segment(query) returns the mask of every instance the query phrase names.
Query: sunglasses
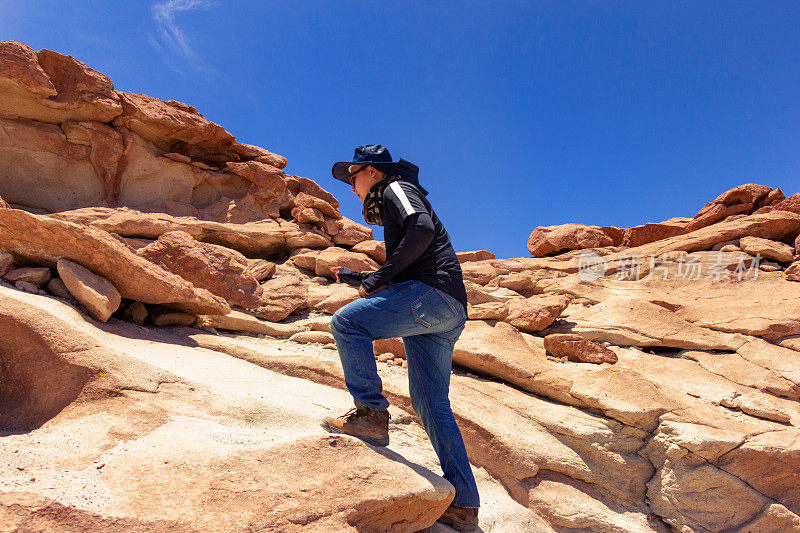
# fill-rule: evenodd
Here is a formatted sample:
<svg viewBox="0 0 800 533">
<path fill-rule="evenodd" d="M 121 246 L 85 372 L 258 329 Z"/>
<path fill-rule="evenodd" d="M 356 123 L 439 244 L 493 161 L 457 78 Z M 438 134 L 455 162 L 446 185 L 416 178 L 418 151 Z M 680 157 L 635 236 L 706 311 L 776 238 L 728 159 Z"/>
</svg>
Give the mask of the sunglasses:
<svg viewBox="0 0 800 533">
<path fill-rule="evenodd" d="M 365 165 L 360 168 L 353 172 L 352 172 L 348 175 L 348 179 L 349 179 L 351 185 L 354 185 L 353 177 L 368 167 L 370 165 Z"/>
</svg>

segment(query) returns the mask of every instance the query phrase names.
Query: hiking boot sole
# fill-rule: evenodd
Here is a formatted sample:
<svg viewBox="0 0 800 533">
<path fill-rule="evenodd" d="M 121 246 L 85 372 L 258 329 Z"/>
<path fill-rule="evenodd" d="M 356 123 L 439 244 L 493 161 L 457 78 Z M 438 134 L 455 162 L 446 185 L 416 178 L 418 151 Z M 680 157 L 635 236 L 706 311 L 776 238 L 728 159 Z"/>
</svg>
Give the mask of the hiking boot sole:
<svg viewBox="0 0 800 533">
<path fill-rule="evenodd" d="M 388 446 L 389 442 L 389 436 L 381 438 L 376 438 L 351 434 L 339 430 L 331 426 L 325 419 L 320 421 L 320 426 L 329 433 L 349 435 L 357 438 L 367 443 L 375 446 L 384 447 Z"/>
<path fill-rule="evenodd" d="M 446 525 L 460 532 L 471 532 L 477 530 L 477 523 L 469 523 L 461 522 L 451 518 L 439 518 L 436 522 Z"/>
</svg>

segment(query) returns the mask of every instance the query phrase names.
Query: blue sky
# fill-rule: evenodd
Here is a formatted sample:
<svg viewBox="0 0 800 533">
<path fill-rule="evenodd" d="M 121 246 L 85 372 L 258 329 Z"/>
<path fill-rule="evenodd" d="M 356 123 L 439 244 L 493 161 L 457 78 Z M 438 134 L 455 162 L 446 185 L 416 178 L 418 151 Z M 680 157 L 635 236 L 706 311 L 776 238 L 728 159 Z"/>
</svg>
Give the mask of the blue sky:
<svg viewBox="0 0 800 533">
<path fill-rule="evenodd" d="M 418 164 L 432 205 L 450 233 L 456 251 L 488 248 L 499 257 L 529 256 L 525 244 L 533 227 L 571 222 L 624 227 L 680 216 L 691 216 L 720 193 L 741 183 L 754 182 L 782 188 L 787 196 L 800 191 L 800 2 L 680 1 L 349 1 L 213 1 L 57 2 L 0 0 L 0 38 L 72 55 L 109 76 L 117 89 L 187 102 L 245 142 L 262 146 L 288 157 L 287 172 L 312 178 L 340 198 L 342 214 L 363 223 L 360 202 L 347 186 L 329 176 L 332 162 L 351 159 L 355 144 L 384 143 L 396 159 L 402 157 Z"/>
</svg>

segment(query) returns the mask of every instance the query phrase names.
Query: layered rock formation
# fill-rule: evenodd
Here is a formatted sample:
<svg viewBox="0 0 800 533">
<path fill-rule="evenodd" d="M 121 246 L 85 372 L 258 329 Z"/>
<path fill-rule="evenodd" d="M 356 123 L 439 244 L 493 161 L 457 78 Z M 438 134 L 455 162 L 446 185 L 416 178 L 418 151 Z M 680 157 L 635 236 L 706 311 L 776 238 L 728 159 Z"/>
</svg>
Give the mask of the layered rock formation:
<svg viewBox="0 0 800 533">
<path fill-rule="evenodd" d="M 316 422 L 323 415 L 344 413 L 351 403 L 330 331 L 330 315 L 359 296 L 354 288 L 333 282 L 332 266 L 373 271 L 386 260 L 386 250 L 367 227 L 341 216 L 337 199 L 311 179 L 286 174 L 287 160 L 267 150 L 242 143 L 187 104 L 116 91 L 108 78 L 71 57 L 7 41 L 0 44 L 0 384 L 0 524 L 2 530 L 105 531 L 449 531 L 433 523 L 454 497 L 411 406 L 401 339 L 375 341 L 374 350 L 392 412 L 390 448 L 373 448 L 349 437 L 324 434 Z M 693 216 L 627 228 L 567 224 L 533 229 L 527 244 L 532 257 L 497 259 L 487 250 L 459 252 L 469 299 L 467 326 L 455 346 L 450 398 L 482 492 L 482 531 L 787 531 L 800 529 L 800 198 L 762 185 L 745 184 L 723 193 Z"/>
</svg>

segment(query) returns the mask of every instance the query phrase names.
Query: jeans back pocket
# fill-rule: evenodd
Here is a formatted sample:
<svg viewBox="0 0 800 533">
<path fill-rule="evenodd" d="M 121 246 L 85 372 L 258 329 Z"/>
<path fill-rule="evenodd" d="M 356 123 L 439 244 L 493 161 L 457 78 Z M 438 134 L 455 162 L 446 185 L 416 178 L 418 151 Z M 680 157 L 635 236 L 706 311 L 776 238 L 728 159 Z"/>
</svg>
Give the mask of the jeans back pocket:
<svg viewBox="0 0 800 533">
<path fill-rule="evenodd" d="M 446 321 L 451 319 L 457 316 L 458 312 L 451 302 L 442 295 L 437 288 L 432 288 L 412 302 L 411 305 L 415 321 L 427 327 L 435 327 Z"/>
</svg>

